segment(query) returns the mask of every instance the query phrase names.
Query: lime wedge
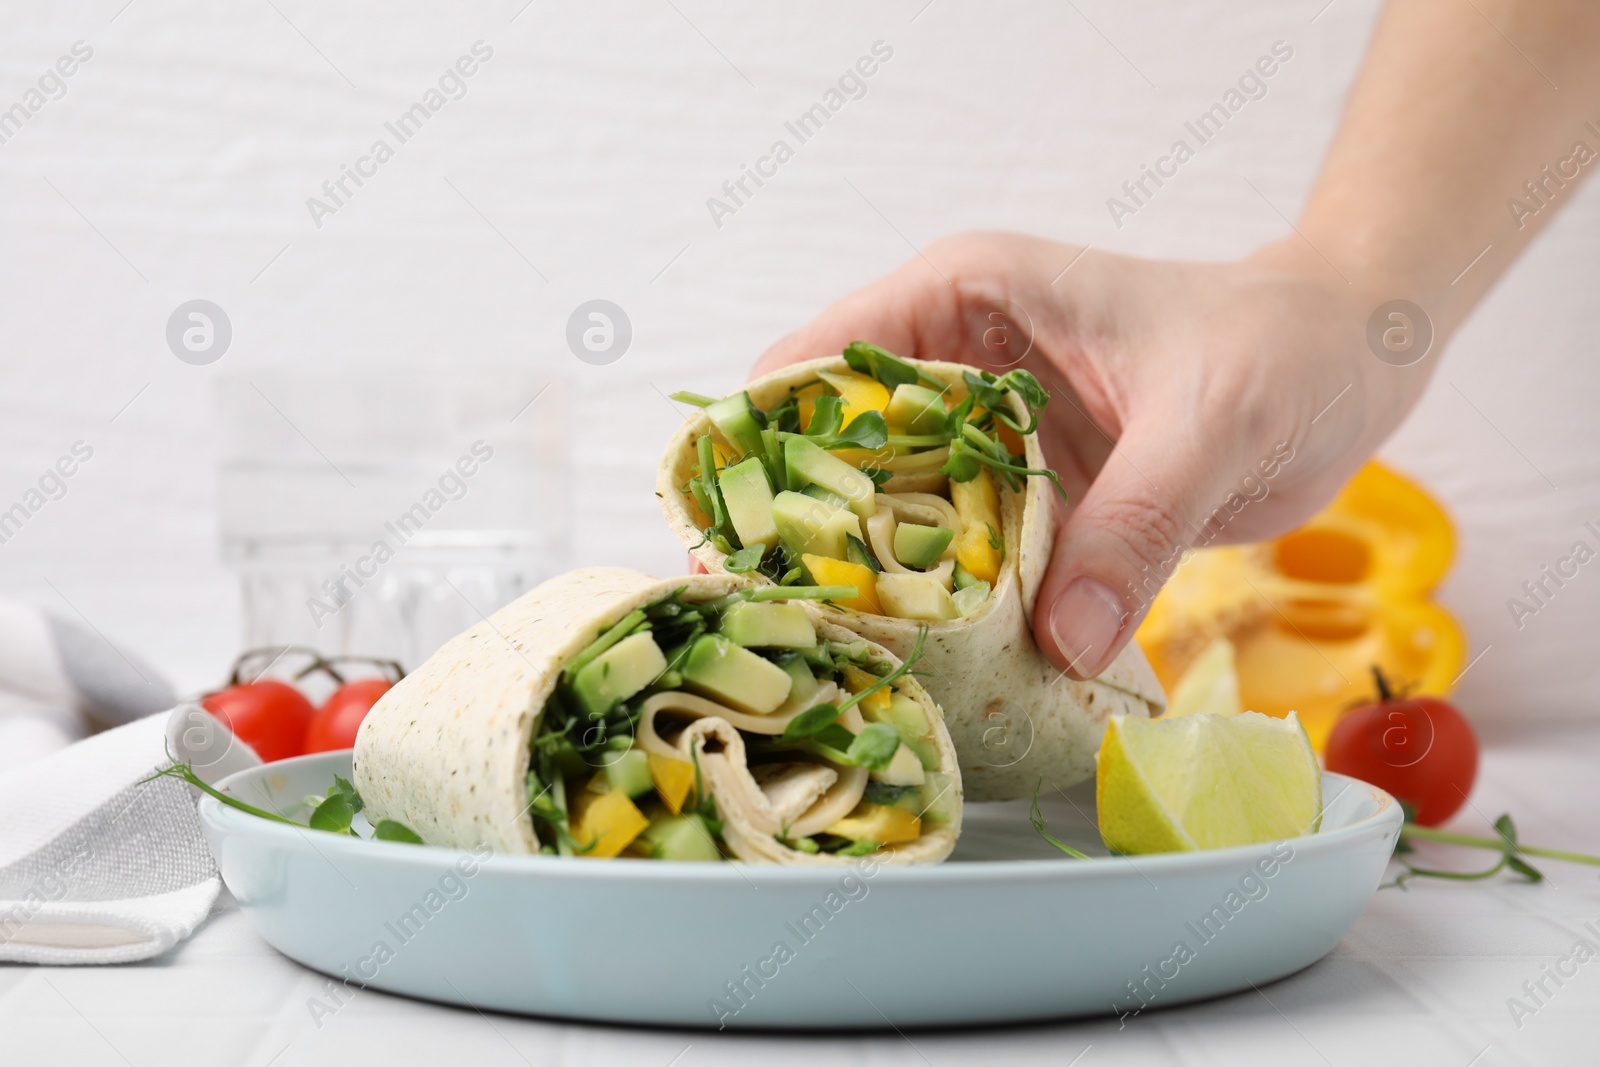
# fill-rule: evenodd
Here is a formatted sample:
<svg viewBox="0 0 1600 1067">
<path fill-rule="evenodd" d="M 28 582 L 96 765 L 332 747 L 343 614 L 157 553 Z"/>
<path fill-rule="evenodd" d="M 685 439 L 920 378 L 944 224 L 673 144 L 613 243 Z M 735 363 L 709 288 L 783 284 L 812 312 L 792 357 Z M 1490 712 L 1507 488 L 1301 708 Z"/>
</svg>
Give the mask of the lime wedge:
<svg viewBox="0 0 1600 1067">
<path fill-rule="evenodd" d="M 1206 647 L 1175 685 L 1164 717 L 1168 719 L 1196 714 L 1214 714 L 1234 717 L 1243 711 L 1240 699 L 1234 646 L 1226 637 L 1219 637 Z"/>
<path fill-rule="evenodd" d="M 1290 838 L 1315 831 L 1321 812 L 1321 772 L 1308 738 L 1293 711 L 1284 720 L 1248 711 L 1236 716 L 1197 714 L 1170 720 L 1112 716 L 1096 763 L 1099 828 L 1107 847 L 1125 854 L 1214 849 Z"/>
</svg>

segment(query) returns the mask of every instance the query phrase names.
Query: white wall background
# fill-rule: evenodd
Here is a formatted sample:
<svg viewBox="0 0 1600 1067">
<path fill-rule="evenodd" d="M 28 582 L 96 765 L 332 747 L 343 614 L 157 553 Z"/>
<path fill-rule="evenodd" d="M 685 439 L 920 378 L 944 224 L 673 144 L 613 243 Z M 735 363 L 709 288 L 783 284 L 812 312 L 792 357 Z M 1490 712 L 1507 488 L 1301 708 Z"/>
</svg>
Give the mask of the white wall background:
<svg viewBox="0 0 1600 1067">
<path fill-rule="evenodd" d="M 1292 218 L 1309 186 L 1376 15 L 1375 0 L 1318 0 L 1181 3 L 821 3 L 783 9 L 708 0 L 589 3 L 315 4 L 297 0 L 9 5 L 1 15 L 0 109 L 11 105 L 80 38 L 95 55 L 0 151 L 0 507 L 10 506 L 78 438 L 93 444 L 95 459 L 0 552 L 0 592 L 82 615 L 165 666 L 188 688 L 212 681 L 240 642 L 238 591 L 218 552 L 216 376 L 287 367 L 369 366 L 376 375 L 434 375 L 517 362 L 566 383 L 569 424 L 584 430 L 571 475 L 572 564 L 619 562 L 670 574 L 683 560 L 651 497 L 655 454 L 679 417 L 657 391 L 730 388 L 766 344 L 940 234 L 976 226 L 1020 229 L 1126 252 L 1187 258 L 1236 257 L 1285 229 L 1243 177 Z M 1466 677 L 1459 698 L 1479 722 L 1503 724 L 1592 714 L 1600 579 L 1588 568 L 1518 633 L 1504 601 L 1600 518 L 1594 351 L 1600 188 L 1589 187 L 1508 278 L 1457 340 L 1429 395 L 1384 454 L 1442 494 L 1461 525 L 1462 551 L 1444 595 L 1486 654 Z M 1104 201 L 1279 38 L 1296 50 L 1269 88 L 1121 231 L 1112 226 Z M 704 203 L 880 39 L 895 51 L 868 87 L 720 230 Z M 317 229 L 304 203 L 481 38 L 494 58 L 347 206 Z M 617 301 L 632 318 L 635 342 L 620 363 L 591 368 L 569 354 L 562 335 L 571 309 L 594 296 Z M 195 296 L 220 303 L 236 331 L 230 352 L 208 368 L 179 363 L 163 338 L 168 313 Z"/>
</svg>

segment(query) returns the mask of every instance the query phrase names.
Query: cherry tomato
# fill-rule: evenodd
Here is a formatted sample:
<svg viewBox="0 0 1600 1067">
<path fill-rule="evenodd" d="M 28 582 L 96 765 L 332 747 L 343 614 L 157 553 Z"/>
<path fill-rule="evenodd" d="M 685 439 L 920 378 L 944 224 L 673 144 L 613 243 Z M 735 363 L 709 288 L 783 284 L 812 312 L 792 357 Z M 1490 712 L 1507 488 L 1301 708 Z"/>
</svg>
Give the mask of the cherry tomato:
<svg viewBox="0 0 1600 1067">
<path fill-rule="evenodd" d="M 1325 751 L 1326 768 L 1376 785 L 1415 808 L 1414 821 L 1425 826 L 1435 826 L 1449 819 L 1466 801 L 1476 778 L 1480 749 L 1470 724 L 1450 703 L 1430 696 L 1400 697 L 1392 695 L 1382 675 L 1375 669 L 1379 692 L 1379 702 L 1354 709 L 1343 716 L 1332 730 Z"/>
<path fill-rule="evenodd" d="M 353 747 L 358 729 L 367 712 L 394 683 L 387 679 L 372 678 L 348 682 L 341 685 L 316 712 L 306 733 L 305 752 L 310 753 L 349 748 Z"/>
<path fill-rule="evenodd" d="M 302 754 L 308 725 L 316 711 L 308 700 L 295 686 L 277 680 L 259 680 L 253 682 L 233 685 L 203 698 L 202 706 L 229 727 L 235 736 L 248 745 L 265 761 L 270 762 Z"/>
</svg>

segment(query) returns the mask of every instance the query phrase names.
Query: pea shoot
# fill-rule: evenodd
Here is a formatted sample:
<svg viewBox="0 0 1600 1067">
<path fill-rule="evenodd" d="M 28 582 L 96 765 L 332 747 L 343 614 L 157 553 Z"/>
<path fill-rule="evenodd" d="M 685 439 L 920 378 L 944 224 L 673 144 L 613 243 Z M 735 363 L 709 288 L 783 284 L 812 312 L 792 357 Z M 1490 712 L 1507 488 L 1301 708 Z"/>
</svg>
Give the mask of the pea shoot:
<svg viewBox="0 0 1600 1067">
<path fill-rule="evenodd" d="M 348 780 L 338 775 L 324 797 L 307 799 L 315 802 L 307 822 L 302 823 L 278 813 L 252 805 L 214 787 L 199 777 L 188 762 L 175 761 L 168 766 L 157 771 L 139 784 L 163 777 L 175 778 L 196 788 L 227 806 L 262 819 L 286 825 L 359 838 L 352 825 L 354 816 L 363 810 L 364 804 L 359 794 Z M 408 827 L 396 821 L 385 819 L 373 825 L 373 839 L 388 841 L 419 844 L 423 843 L 421 837 Z"/>
</svg>

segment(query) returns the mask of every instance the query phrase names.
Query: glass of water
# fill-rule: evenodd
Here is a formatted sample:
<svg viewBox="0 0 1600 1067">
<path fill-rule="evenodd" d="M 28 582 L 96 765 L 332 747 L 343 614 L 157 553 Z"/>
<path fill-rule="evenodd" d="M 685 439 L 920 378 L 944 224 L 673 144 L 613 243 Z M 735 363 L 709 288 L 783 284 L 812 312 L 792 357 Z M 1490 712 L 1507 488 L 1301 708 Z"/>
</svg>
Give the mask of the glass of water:
<svg viewBox="0 0 1600 1067">
<path fill-rule="evenodd" d="M 562 383 L 536 368 L 524 365 L 492 369 L 276 368 L 234 372 L 218 379 L 217 404 L 224 436 L 219 492 L 223 556 L 240 572 L 247 646 L 305 644 L 323 652 L 392 658 L 412 669 L 446 641 L 543 579 L 566 568 L 571 511 Z"/>
</svg>

